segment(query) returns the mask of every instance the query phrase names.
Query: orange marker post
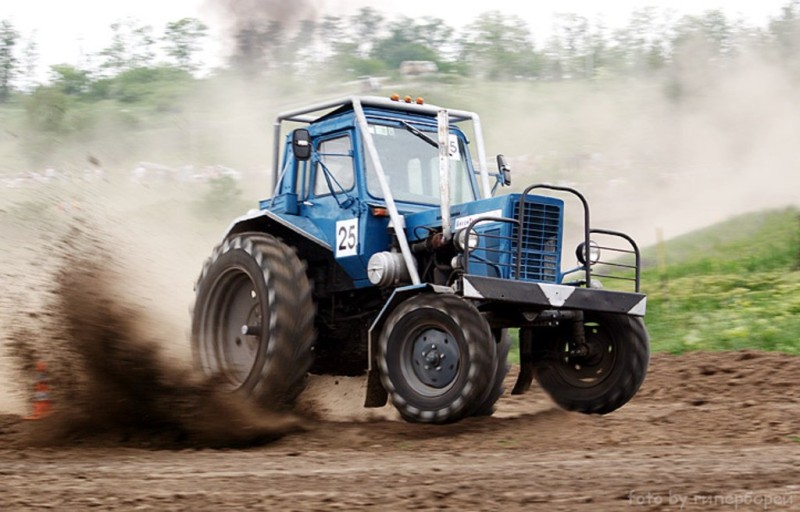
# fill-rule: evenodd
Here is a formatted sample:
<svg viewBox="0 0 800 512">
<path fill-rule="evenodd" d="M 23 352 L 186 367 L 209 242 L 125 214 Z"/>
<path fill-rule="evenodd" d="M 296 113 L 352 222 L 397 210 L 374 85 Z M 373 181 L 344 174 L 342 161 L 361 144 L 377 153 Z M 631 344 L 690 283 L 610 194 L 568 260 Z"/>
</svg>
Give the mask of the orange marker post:
<svg viewBox="0 0 800 512">
<path fill-rule="evenodd" d="M 36 381 L 34 387 L 33 410 L 31 415 L 23 418 L 27 420 L 38 420 L 44 418 L 52 412 L 52 403 L 50 395 L 50 388 L 48 380 L 46 363 L 43 361 L 36 362 Z"/>
</svg>

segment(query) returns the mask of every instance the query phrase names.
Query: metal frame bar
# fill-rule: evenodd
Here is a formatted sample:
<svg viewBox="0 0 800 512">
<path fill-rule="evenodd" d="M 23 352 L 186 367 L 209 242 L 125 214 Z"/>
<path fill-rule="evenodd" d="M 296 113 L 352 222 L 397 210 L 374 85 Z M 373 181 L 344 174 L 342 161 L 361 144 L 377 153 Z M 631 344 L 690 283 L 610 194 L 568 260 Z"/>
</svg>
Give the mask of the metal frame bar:
<svg viewBox="0 0 800 512">
<path fill-rule="evenodd" d="M 367 120 L 361 104 L 357 98 L 353 98 L 352 105 L 356 116 L 358 127 L 363 138 L 367 150 L 368 156 L 373 162 L 380 187 L 390 216 L 392 227 L 395 233 L 405 263 L 414 286 L 421 283 L 417 267 L 406 236 L 404 220 L 397 209 L 376 148 L 368 128 Z"/>
<path fill-rule="evenodd" d="M 440 206 L 442 217 L 442 235 L 445 242 L 450 240 L 451 236 L 450 188 L 450 180 L 449 125 L 449 118 L 447 110 L 443 109 L 437 113 L 438 138 L 439 150 L 439 180 Z"/>
<path fill-rule="evenodd" d="M 488 249 L 484 248 L 479 248 L 471 249 L 468 242 L 470 233 L 475 232 L 479 237 L 484 236 L 473 230 L 477 224 L 484 222 L 497 222 L 517 225 L 518 231 L 522 231 L 522 225 L 519 220 L 510 218 L 489 216 L 485 217 L 480 217 L 471 221 L 466 228 L 465 239 L 466 241 L 464 249 L 463 274 L 469 274 L 469 267 L 471 252 L 475 250 L 482 250 L 488 253 Z M 499 236 L 495 238 L 504 238 L 506 237 Z M 519 269 L 519 261 L 517 263 L 517 268 Z M 517 271 L 517 275 L 519 275 L 519 270 Z M 499 253 L 503 251 L 495 251 Z"/>
<path fill-rule="evenodd" d="M 633 267 L 635 272 L 635 290 L 638 294 L 640 290 L 641 258 L 640 251 L 638 246 L 632 237 L 624 233 L 616 231 L 597 228 L 590 230 L 590 233 L 594 233 L 622 238 L 628 242 L 631 246 L 633 250 L 628 250 L 605 247 L 606 250 L 628 254 L 634 254 L 635 258 L 635 267 Z M 617 264 L 604 262 L 599 263 L 603 265 L 632 268 L 630 265 Z M 626 280 L 632 279 L 623 277 L 595 274 L 599 277 L 603 277 Z"/>
<path fill-rule="evenodd" d="M 520 199 L 519 216 L 520 226 L 524 221 L 524 211 L 527 198 L 530 191 L 534 189 L 545 189 L 570 193 L 576 196 L 582 203 L 584 210 L 584 239 L 585 247 L 588 249 L 590 241 L 590 214 L 588 202 L 584 196 L 578 191 L 572 188 L 546 184 L 535 184 L 526 188 L 523 192 Z M 586 262 L 584 266 L 586 285 L 589 288 L 591 281 L 591 265 L 586 257 Z M 518 242 L 518 254 L 517 263 L 521 266 L 522 256 L 522 244 L 523 230 L 520 228 L 519 233 L 520 238 Z M 521 269 L 518 269 L 518 276 Z"/>
</svg>

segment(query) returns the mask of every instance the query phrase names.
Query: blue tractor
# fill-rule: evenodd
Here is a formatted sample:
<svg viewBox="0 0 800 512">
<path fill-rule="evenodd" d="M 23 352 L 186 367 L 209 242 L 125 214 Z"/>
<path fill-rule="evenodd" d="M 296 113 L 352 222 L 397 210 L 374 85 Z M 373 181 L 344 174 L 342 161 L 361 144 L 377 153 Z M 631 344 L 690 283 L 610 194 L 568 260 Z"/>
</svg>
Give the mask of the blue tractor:
<svg viewBox="0 0 800 512">
<path fill-rule="evenodd" d="M 219 376 L 232 392 L 243 394 L 270 408 L 290 407 L 304 387 L 308 374 L 367 375 L 366 406 L 383 406 L 389 399 L 406 421 L 447 424 L 474 415 L 492 415 L 508 370 L 509 328 L 519 328 L 520 372 L 512 393 L 526 392 L 534 378 L 560 407 L 578 412 L 604 414 L 619 408 L 634 396 L 646 374 L 650 344 L 643 320 L 647 298 L 639 290 L 639 252 L 633 240 L 622 233 L 591 228 L 588 203 L 578 191 L 559 186 L 533 185 L 516 194 L 494 195 L 496 187 L 510 185 L 511 174 L 505 158 L 499 154 L 497 172 L 488 173 L 479 116 L 469 111 L 440 108 L 407 98 L 348 97 L 279 114 L 275 124 L 274 194 L 257 209 L 233 222 L 205 264 L 197 282 L 192 324 L 192 345 L 196 365 L 206 373 Z M 565 198 L 572 194 L 583 207 L 576 268 L 561 269 Z M 601 276 L 623 281 L 615 290 L 603 288 L 598 279 L 600 269 L 612 269 Z"/>
</svg>

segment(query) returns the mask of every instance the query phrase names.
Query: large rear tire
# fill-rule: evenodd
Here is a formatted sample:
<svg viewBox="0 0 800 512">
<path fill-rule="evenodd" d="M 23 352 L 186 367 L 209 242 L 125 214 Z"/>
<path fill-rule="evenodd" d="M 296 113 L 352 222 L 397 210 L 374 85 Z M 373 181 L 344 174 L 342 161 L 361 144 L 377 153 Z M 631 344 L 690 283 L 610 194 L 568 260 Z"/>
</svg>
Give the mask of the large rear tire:
<svg viewBox="0 0 800 512">
<path fill-rule="evenodd" d="M 402 417 L 410 422 L 445 423 L 457 421 L 471 414 L 487 395 L 496 365 L 496 348 L 488 323 L 472 304 L 454 295 L 423 294 L 411 298 L 402 303 L 389 315 L 380 336 L 377 352 L 382 384 Z"/>
<path fill-rule="evenodd" d="M 536 364 L 535 377 L 541 386 L 559 406 L 567 410 L 590 414 L 604 414 L 614 411 L 629 401 L 637 392 L 645 377 L 649 359 L 649 339 L 641 318 L 622 315 L 586 312 L 583 325 L 588 355 L 574 356 L 569 353 L 576 348 L 572 326 L 566 325 L 556 331 L 547 340 L 534 340 L 534 344 L 539 344 L 547 356 Z"/>
<path fill-rule="evenodd" d="M 303 263 L 292 249 L 274 237 L 262 234 L 248 233 L 231 237 L 218 246 L 206 262 L 196 286 L 196 297 L 192 322 L 192 346 L 195 363 L 205 374 L 219 376 L 229 390 L 252 398 L 264 407 L 275 409 L 290 407 L 304 387 L 308 370 L 312 362 L 312 349 L 315 338 L 313 323 L 315 312 L 310 285 Z"/>
</svg>

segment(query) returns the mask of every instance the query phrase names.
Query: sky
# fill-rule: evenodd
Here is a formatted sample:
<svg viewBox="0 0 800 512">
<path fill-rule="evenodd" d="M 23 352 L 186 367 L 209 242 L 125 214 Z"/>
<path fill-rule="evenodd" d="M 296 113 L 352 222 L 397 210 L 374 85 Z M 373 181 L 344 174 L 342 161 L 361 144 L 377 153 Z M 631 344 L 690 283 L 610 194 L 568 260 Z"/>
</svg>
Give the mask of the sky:
<svg viewBox="0 0 800 512">
<path fill-rule="evenodd" d="M 200 18 L 212 29 L 207 60 L 221 62 L 225 48 L 223 33 L 224 24 L 217 10 L 209 7 L 212 2 L 223 3 L 232 0 L 146 0 L 126 1 L 104 0 L 0 0 L 0 20 L 10 20 L 25 38 L 35 34 L 40 57 L 40 65 L 45 69 L 55 63 L 79 64 L 86 55 L 98 52 L 110 39 L 110 23 L 126 17 L 132 17 L 155 28 L 159 33 L 167 22 L 186 17 Z M 697 14 L 710 9 L 720 8 L 730 15 L 742 18 L 753 25 L 763 26 L 770 17 L 777 16 L 789 0 L 617 0 L 603 2 L 598 0 L 559 0 L 555 9 L 552 2 L 525 2 L 518 0 L 494 0 L 490 3 L 443 0 L 380 0 L 368 2 L 363 0 L 305 0 L 308 16 L 334 14 L 350 14 L 366 4 L 392 17 L 400 14 L 412 17 L 436 17 L 444 19 L 450 26 L 459 27 L 472 21 L 482 12 L 494 9 L 521 17 L 530 25 L 535 37 L 546 38 L 554 12 L 575 12 L 592 19 L 601 16 L 606 25 L 612 28 L 624 25 L 629 14 L 636 9 L 646 6 L 674 9 L 678 14 Z M 278 7 L 298 0 L 248 0 L 269 3 Z"/>
</svg>

